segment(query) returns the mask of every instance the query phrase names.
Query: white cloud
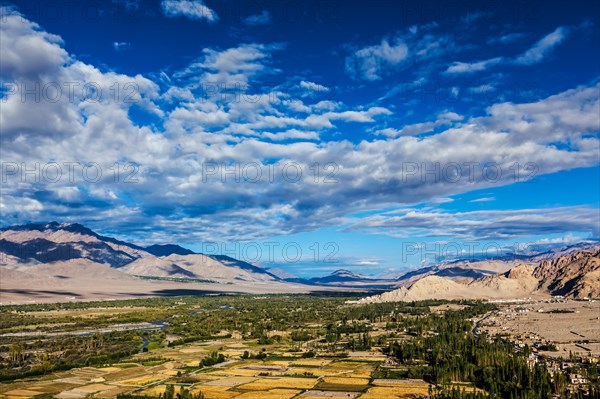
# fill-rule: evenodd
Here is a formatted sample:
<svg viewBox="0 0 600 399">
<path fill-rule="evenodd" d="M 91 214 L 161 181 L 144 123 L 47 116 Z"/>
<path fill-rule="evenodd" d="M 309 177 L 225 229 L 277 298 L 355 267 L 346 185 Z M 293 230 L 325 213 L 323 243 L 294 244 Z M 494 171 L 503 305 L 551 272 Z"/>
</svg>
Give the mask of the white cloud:
<svg viewBox="0 0 600 399">
<path fill-rule="evenodd" d="M 505 44 L 509 44 L 520 40 L 528 36 L 527 35 L 527 34 L 520 32 L 513 32 L 497 37 L 493 37 L 488 40 L 488 44 L 498 44 L 496 43 Z"/>
<path fill-rule="evenodd" d="M 140 75 L 130 76 L 100 69 L 69 56 L 58 39 L 18 16 L 9 16 L 2 26 L 2 54 L 12 55 L 2 69 L 2 80 L 23 83 L 42 76 L 54 82 L 96 82 L 104 95 L 94 102 L 64 97 L 59 101 L 22 102 L 19 94 L 8 94 L 0 108 L 2 161 L 31 164 L 52 162 L 98 162 L 105 172 L 99 182 L 34 182 L 10 179 L 2 188 L 3 221 L 69 219 L 76 208 L 79 221 L 122 230 L 123 234 L 145 234 L 150 229 L 183 243 L 218 237 L 223 240 L 250 240 L 267 236 L 313 230 L 328 225 L 341 225 L 352 212 L 427 202 L 464 192 L 515 183 L 510 174 L 494 181 L 478 175 L 472 180 L 427 179 L 418 174 L 407 176 L 402 171 L 407 162 L 428 168 L 466 162 L 492 163 L 507 171 L 516 163 L 534 163 L 538 175 L 598 164 L 599 87 L 597 83 L 571 89 L 527 104 L 501 103 L 489 107 L 483 116 L 459 120 L 458 115 L 448 113 L 438 116 L 438 120 L 453 122 L 427 136 L 394 135 L 368 139 L 355 143 L 344 139 L 345 130 L 335 124 L 360 123 L 367 132 L 377 124 L 389 126 L 390 109 L 382 107 L 354 106 L 328 100 L 309 105 L 277 89 L 252 101 L 218 96 L 206 96 L 189 82 L 251 82 L 273 72 L 271 57 L 277 46 L 250 44 L 223 50 L 206 49 L 202 57 L 175 77 L 156 81 Z M 242 165 L 253 162 L 265 168 L 275 162 L 297 164 L 304 173 L 297 182 L 286 181 L 280 173 L 269 179 L 254 183 L 220 179 L 204 181 L 207 163 Z M 115 182 L 111 168 L 117 162 L 138 164 L 137 183 Z M 309 172 L 314 164 L 335 166 L 335 183 L 325 184 Z M 130 103 L 113 98 L 109 87 L 122 87 L 134 82 Z M 131 108 L 155 115 L 160 123 L 150 124 L 132 120 Z M 30 65 L 26 54 L 19 54 L 24 42 L 35 43 L 33 59 L 41 65 Z M 478 215 L 457 215 L 461 235 L 469 233 L 467 222 Z M 508 219 L 516 215 L 487 215 L 488 219 L 501 219 L 510 234 Z M 581 213 L 574 213 L 571 225 L 583 227 Z M 492 223 L 472 231 L 491 235 Z M 569 211 L 559 216 L 569 222 Z M 75 192 L 76 183 L 86 187 Z M 412 132 L 431 126 L 416 126 Z M 336 140 L 326 141 L 335 134 Z"/>
<path fill-rule="evenodd" d="M 483 71 L 487 69 L 492 66 L 499 64 L 503 61 L 503 57 L 497 57 L 491 59 L 469 63 L 463 62 L 455 62 L 447 68 L 446 73 L 470 73 Z"/>
<path fill-rule="evenodd" d="M 497 57 L 485 60 L 473 62 L 455 62 L 447 68 L 445 72 L 449 74 L 459 74 L 481 72 L 497 65 L 510 63 L 520 65 L 531 65 L 541 62 L 553 49 L 567 38 L 570 29 L 567 27 L 559 27 L 552 32 L 541 39 L 525 52 L 513 59 L 505 57 Z M 499 38 L 495 38 L 493 42 L 507 43 L 522 38 L 522 34 L 515 33 L 503 36 Z"/>
<path fill-rule="evenodd" d="M 248 25 L 249 26 L 254 26 L 270 24 L 272 22 L 272 18 L 270 13 L 268 11 L 264 10 L 259 14 L 251 15 L 247 17 L 243 20 L 244 24 Z"/>
<path fill-rule="evenodd" d="M 412 26 L 406 31 L 387 38 L 383 38 L 379 44 L 360 48 L 352 47 L 352 53 L 345 59 L 345 70 L 352 78 L 373 81 L 380 80 L 385 74 L 406 68 L 410 66 L 414 68 L 417 63 L 424 63 L 418 67 L 421 72 L 429 70 L 434 66 L 433 60 L 448 52 L 455 52 L 459 49 L 452 37 L 444 34 L 432 33 L 439 26 L 435 23 L 419 26 Z"/>
<path fill-rule="evenodd" d="M 442 126 L 446 126 L 454 122 L 462 120 L 463 117 L 453 112 L 444 112 L 446 113 L 439 114 L 436 120 L 432 121 L 417 123 L 405 126 L 401 129 L 387 128 L 376 132 L 377 134 L 384 135 L 388 137 L 413 136 L 433 131 L 435 129 Z"/>
<path fill-rule="evenodd" d="M 525 65 L 529 65 L 541 62 L 556 46 L 564 41 L 568 35 L 569 31 L 568 27 L 559 27 L 552 32 L 541 39 L 529 49 L 515 59 L 515 63 Z"/>
<path fill-rule="evenodd" d="M 291 129 L 286 131 L 274 133 L 266 132 L 261 135 L 264 137 L 273 140 L 278 141 L 291 139 L 308 140 L 318 140 L 319 136 L 318 132 L 314 131 L 303 131 L 295 129 Z"/>
<path fill-rule="evenodd" d="M 298 84 L 303 88 L 312 91 L 321 91 L 326 92 L 330 90 L 328 87 L 312 82 L 308 81 L 302 81 Z"/>
<path fill-rule="evenodd" d="M 359 76 L 367 80 L 377 80 L 381 79 L 381 70 L 387 66 L 391 66 L 396 65 L 403 61 L 408 55 L 408 47 L 405 43 L 400 41 L 390 44 L 387 39 L 383 39 L 380 44 L 363 48 L 356 51 L 353 56 L 346 59 L 346 70 L 355 76 Z"/>
<path fill-rule="evenodd" d="M 0 7 L 0 11 L 2 18 L 2 24 L 0 24 L 0 73 L 4 78 L 9 80 L 16 77 L 23 78 L 30 80 L 42 79 L 55 70 L 69 61 L 68 53 L 61 47 L 62 39 L 58 36 L 43 31 L 39 25 L 24 18 L 7 7 Z"/>
<path fill-rule="evenodd" d="M 494 197 L 482 197 L 480 198 L 474 199 L 468 202 L 474 203 L 487 202 L 492 202 L 496 200 L 496 198 Z"/>
<path fill-rule="evenodd" d="M 381 234 L 396 236 L 427 237 L 450 237 L 460 239 L 495 240 L 506 240 L 530 236 L 574 232 L 597 235 L 600 224 L 600 216 L 598 209 L 583 207 L 558 207 L 552 208 L 509 210 L 494 210 L 448 213 L 443 211 L 413 209 L 405 211 L 401 214 L 391 213 L 372 216 L 357 221 L 348 228 L 354 230 L 367 230 Z"/>
<path fill-rule="evenodd" d="M 113 0 L 113 3 L 119 4 L 125 8 L 126 9 L 131 11 L 135 11 L 139 9 L 140 7 L 141 0 Z"/>
<path fill-rule="evenodd" d="M 195 20 L 205 19 L 209 22 L 213 23 L 218 21 L 219 18 L 215 11 L 206 6 L 201 0 L 162 0 L 161 4 L 164 14 L 169 17 L 183 16 Z"/>
<path fill-rule="evenodd" d="M 115 50 L 116 51 L 123 51 L 129 49 L 131 46 L 132 45 L 128 42 L 113 42 L 113 47 Z"/>
<path fill-rule="evenodd" d="M 225 87 L 228 89 L 244 89 L 249 83 L 252 78 L 263 74 L 276 73 L 277 71 L 267 66 L 267 62 L 271 57 L 271 52 L 282 49 L 281 45 L 244 44 L 240 46 L 220 51 L 208 48 L 203 51 L 204 55 L 200 59 L 193 63 L 183 70 L 174 75 L 177 78 L 184 78 L 209 85 L 216 85 L 216 87 Z"/>
</svg>

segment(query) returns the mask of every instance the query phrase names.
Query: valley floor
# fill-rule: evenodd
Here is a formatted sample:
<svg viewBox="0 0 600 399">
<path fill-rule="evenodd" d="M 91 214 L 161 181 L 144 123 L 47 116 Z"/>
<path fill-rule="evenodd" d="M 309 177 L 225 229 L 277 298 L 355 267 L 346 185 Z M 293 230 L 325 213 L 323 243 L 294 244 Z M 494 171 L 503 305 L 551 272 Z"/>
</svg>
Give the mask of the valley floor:
<svg viewBox="0 0 600 399">
<path fill-rule="evenodd" d="M 553 300 L 486 303 L 475 301 L 426 301 L 413 303 L 349 304 L 356 296 L 323 293 L 319 295 L 248 295 L 145 298 L 107 302 L 36 304 L 0 307 L 0 392 L 0 399 L 76 399 L 93 398 L 148 399 L 173 390 L 205 395 L 204 399 L 305 399 L 338 398 L 355 399 L 476 398 L 527 391 L 531 398 L 549 399 L 552 392 L 568 399 L 600 387 L 598 375 L 600 301 Z M 522 375 L 523 381 L 514 381 L 514 375 Z"/>
<path fill-rule="evenodd" d="M 79 277 L 73 278 L 69 277 L 55 284 L 44 284 L 34 280 L 29 282 L 23 280 L 1 279 L 4 271 L 0 270 L 0 278 L 2 282 L 0 286 L 0 305 L 38 304 L 68 302 L 108 301 L 149 297 L 179 296 L 187 295 L 250 294 L 268 294 L 307 293 L 325 291 L 343 291 L 347 292 L 360 291 L 362 289 L 311 286 L 284 282 L 262 281 L 247 282 L 243 281 L 227 282 L 189 282 L 162 280 L 147 280 L 130 277 L 122 280 L 112 279 L 98 279 Z"/>
</svg>

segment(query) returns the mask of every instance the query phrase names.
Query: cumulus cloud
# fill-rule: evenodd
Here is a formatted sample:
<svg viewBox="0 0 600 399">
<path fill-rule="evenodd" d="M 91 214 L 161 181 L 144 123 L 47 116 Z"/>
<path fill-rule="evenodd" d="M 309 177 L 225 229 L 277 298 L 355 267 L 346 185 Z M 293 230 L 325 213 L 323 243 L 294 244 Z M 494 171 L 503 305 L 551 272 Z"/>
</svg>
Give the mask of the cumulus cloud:
<svg viewBox="0 0 600 399">
<path fill-rule="evenodd" d="M 214 85 L 223 85 L 229 89 L 236 88 L 243 88 L 248 85 L 252 78 L 262 75 L 275 73 L 278 71 L 269 67 L 267 64 L 273 52 L 281 49 L 283 45 L 277 44 L 267 45 L 251 43 L 221 51 L 208 48 L 204 50 L 203 56 L 183 70 L 175 74 L 175 78 L 187 78 L 193 81 Z"/>
<path fill-rule="evenodd" d="M 64 177 L 56 182 L 44 177 L 35 182 L 18 171 L 4 182 L 1 197 L 3 221 L 50 220 L 78 221 L 135 238 L 156 239 L 193 243 L 202 240 L 252 240 L 348 223 L 348 215 L 361 210 L 376 210 L 392 206 L 431 202 L 463 192 L 514 183 L 515 177 L 507 174 L 491 180 L 477 171 L 471 177 L 465 163 L 492 164 L 506 171 L 515 163 L 535 165 L 536 175 L 598 164 L 599 86 L 596 82 L 528 103 L 503 102 L 490 106 L 483 116 L 461 119 L 456 114 L 444 113 L 432 125 L 390 126 L 391 108 L 348 104 L 327 99 L 312 103 L 276 87 L 265 95 L 251 86 L 244 97 L 205 93 L 199 84 L 209 82 L 249 84 L 277 71 L 272 61 L 279 45 L 248 44 L 226 49 L 207 48 L 194 63 L 169 77 L 157 81 L 140 75 L 131 76 L 101 69 L 67 54 L 59 39 L 16 14 L 9 14 L 2 26 L 2 80 L 21 84 L 46 79 L 53 82 L 95 82 L 100 90 L 96 101 L 62 96 L 58 101 L 22 102 L 20 92 L 6 93 L 0 112 L 2 160 L 20 166 L 23 162 L 39 176 L 42 166 L 54 161 L 79 163 L 72 181 L 63 165 Z M 370 132 L 382 125 L 401 132 L 355 142 L 344 139 L 345 125 L 351 123 Z M 581 210 L 560 213 L 542 212 L 546 221 L 551 216 L 576 230 L 590 227 Z M 468 231 L 468 225 L 477 215 L 458 215 L 458 234 L 492 236 L 492 224 Z M 95 180 L 81 175 L 82 165 L 97 163 L 103 173 Z M 519 225 L 508 226 L 508 220 L 519 215 L 483 215 L 490 220 L 502 220 L 509 235 L 518 231 Z M 131 109 L 148 113 L 160 121 L 156 125 L 133 119 Z M 437 169 L 443 173 L 440 178 L 423 176 L 420 171 Z M 260 169 L 263 179 L 253 180 L 248 164 Z M 124 97 L 115 98 L 109 87 L 124 88 Z M 381 57 L 396 61 L 400 57 L 390 53 Z M 427 128 L 435 134 L 414 136 Z M 29 55 L 20 52 L 24 47 L 33 50 Z M 433 227 L 419 217 L 419 225 Z M 390 50 L 399 44 L 390 40 L 388 44 Z M 387 221 L 368 219 L 371 225 Z M 538 227 L 553 228 L 540 220 Z"/>
<path fill-rule="evenodd" d="M 312 91 L 321 91 L 326 92 L 330 90 L 329 88 L 323 85 L 308 81 L 301 81 L 299 85 L 301 86 L 299 87 Z"/>
<path fill-rule="evenodd" d="M 210 23 L 218 22 L 219 18 L 215 11 L 206 6 L 201 0 L 162 0 L 161 4 L 163 12 L 167 17 L 175 17 L 182 16 L 190 19 L 197 20 L 205 19 Z"/>
<path fill-rule="evenodd" d="M 2 23 L 0 27 L 0 72 L 4 78 L 10 79 L 18 77 L 22 79 L 37 80 L 47 77 L 48 73 L 55 70 L 69 61 L 69 55 L 62 47 L 62 39 L 58 36 L 43 31 L 39 25 L 21 17 L 14 10 L 4 7 L 0 10 L 2 14 Z"/>
</svg>

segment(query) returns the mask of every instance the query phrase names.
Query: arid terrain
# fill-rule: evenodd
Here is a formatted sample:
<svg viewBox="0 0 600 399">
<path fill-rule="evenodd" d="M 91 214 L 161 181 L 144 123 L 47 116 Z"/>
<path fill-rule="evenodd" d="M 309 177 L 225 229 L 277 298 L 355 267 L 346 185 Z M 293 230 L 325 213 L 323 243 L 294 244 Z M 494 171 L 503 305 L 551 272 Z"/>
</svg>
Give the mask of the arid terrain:
<svg viewBox="0 0 600 399">
<path fill-rule="evenodd" d="M 600 301 L 577 301 L 561 299 L 551 300 L 533 300 L 499 303 L 500 309 L 476 320 L 478 333 L 484 332 L 491 336 L 498 334 L 507 335 L 516 342 L 527 344 L 532 347 L 541 347 L 553 343 L 556 347 L 556 351 L 539 350 L 549 356 L 568 358 L 570 353 L 600 357 Z"/>
<path fill-rule="evenodd" d="M 403 287 L 389 292 L 361 299 L 359 303 L 373 303 L 403 301 L 416 301 L 430 299 L 486 299 L 490 300 L 531 299 L 548 299 L 554 296 L 583 299 L 600 298 L 600 247 L 595 245 L 588 248 L 565 254 L 558 254 L 551 258 L 542 260 L 536 264 L 519 264 L 502 273 L 495 274 L 465 281 L 457 281 L 439 276 L 429 275 L 418 280 L 407 287 Z"/>
<path fill-rule="evenodd" d="M 149 279 L 133 276 L 103 265 L 83 260 L 74 260 L 47 264 L 29 266 L 25 269 L 16 270 L 0 266 L 0 305 L 81 301 L 110 300 L 151 296 L 198 295 L 233 293 L 307 293 L 312 291 L 335 290 L 327 287 L 318 288 L 305 285 L 279 281 L 246 281 L 236 280 L 211 282 L 172 280 L 164 278 Z"/>
</svg>

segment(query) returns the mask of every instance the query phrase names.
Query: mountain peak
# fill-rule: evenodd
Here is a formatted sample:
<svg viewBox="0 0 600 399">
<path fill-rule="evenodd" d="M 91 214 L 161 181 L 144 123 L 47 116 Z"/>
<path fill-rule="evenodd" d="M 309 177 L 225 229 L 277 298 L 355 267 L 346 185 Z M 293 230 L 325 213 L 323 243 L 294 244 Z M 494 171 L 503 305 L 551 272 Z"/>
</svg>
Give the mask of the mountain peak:
<svg viewBox="0 0 600 399">
<path fill-rule="evenodd" d="M 346 269 L 339 269 L 337 270 L 336 270 L 329 275 L 333 276 L 346 275 L 358 276 L 358 274 L 352 272 Z"/>
<path fill-rule="evenodd" d="M 4 258 L 11 259 L 11 267 L 25 267 L 29 264 L 38 263 L 51 263 L 58 267 L 61 262 L 76 260 L 117 268 L 125 274 L 162 278 L 189 278 L 201 280 L 224 279 L 246 281 L 282 281 L 279 277 L 252 264 L 223 255 L 210 255 L 198 254 L 189 249 L 173 244 L 156 244 L 145 248 L 123 241 L 100 235 L 80 223 L 61 223 L 55 222 L 28 224 L 0 229 L 0 253 L 5 254 Z"/>
<path fill-rule="evenodd" d="M 93 262 L 108 264 L 113 267 L 119 267 L 131 262 L 135 259 L 150 255 L 141 248 L 132 244 L 109 237 L 105 237 L 78 223 L 60 223 L 54 221 L 47 223 L 31 223 L 22 225 L 6 227 L 0 230 L 0 251 L 26 262 L 33 260 L 46 263 L 79 259 L 86 259 Z"/>
<path fill-rule="evenodd" d="M 180 255 L 188 255 L 195 254 L 195 252 L 186 248 L 173 244 L 155 244 L 145 248 L 146 251 L 156 256 L 162 257 L 163 256 L 167 256 L 175 254 Z"/>
</svg>

